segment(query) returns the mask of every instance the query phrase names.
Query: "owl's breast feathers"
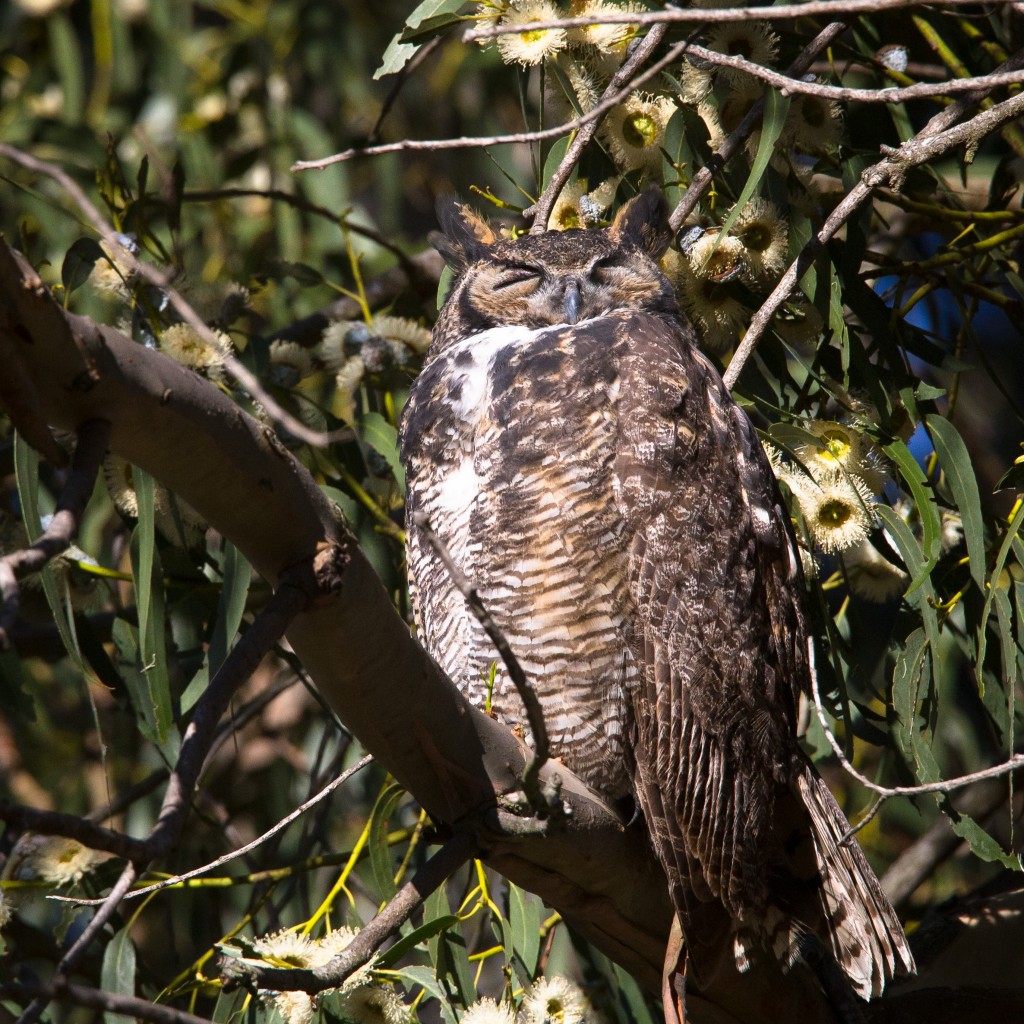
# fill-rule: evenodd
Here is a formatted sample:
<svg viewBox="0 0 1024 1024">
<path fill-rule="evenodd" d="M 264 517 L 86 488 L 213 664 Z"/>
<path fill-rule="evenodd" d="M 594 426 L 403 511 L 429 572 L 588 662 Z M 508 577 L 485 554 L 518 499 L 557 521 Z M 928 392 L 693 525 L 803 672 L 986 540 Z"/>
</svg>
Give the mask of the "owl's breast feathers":
<svg viewBox="0 0 1024 1024">
<path fill-rule="evenodd" d="M 440 348 L 415 383 L 401 428 L 410 512 L 424 511 L 502 628 L 542 702 L 555 754 L 594 788 L 613 798 L 632 790 L 641 807 L 683 924 L 697 981 L 701 981 L 701 934 L 709 906 L 720 905 L 722 934 L 706 938 L 720 946 L 732 929 L 740 963 L 748 931 L 786 960 L 807 935 L 817 936 L 865 998 L 913 964 L 901 927 L 856 843 L 843 844 L 846 820 L 796 742 L 796 707 L 810 674 L 800 571 L 773 476 L 752 426 L 695 344 L 690 326 L 680 317 L 620 309 L 569 327 L 491 329 Z M 432 551 L 412 526 L 407 553 L 418 625 L 429 650 L 471 700 L 482 703 L 495 654 Z M 519 701 L 499 671 L 493 709 L 508 722 L 526 724 Z"/>
</svg>

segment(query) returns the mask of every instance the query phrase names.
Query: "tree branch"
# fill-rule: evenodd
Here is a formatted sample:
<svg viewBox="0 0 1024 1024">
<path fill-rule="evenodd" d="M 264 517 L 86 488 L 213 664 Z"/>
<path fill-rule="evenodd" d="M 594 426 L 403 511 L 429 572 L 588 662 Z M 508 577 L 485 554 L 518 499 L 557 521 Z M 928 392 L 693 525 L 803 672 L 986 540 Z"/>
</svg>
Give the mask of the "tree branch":
<svg viewBox="0 0 1024 1024">
<path fill-rule="evenodd" d="M 373 919 L 363 927 L 343 952 L 323 966 L 305 969 L 267 967 L 233 957 L 220 956 L 219 968 L 227 990 L 237 985 L 275 991 L 302 991 L 312 994 L 338 987 L 352 974 L 370 961 L 379 949 L 423 903 L 426 898 L 438 888 L 473 855 L 476 843 L 469 835 L 456 835 L 430 857 L 408 882 L 404 884 Z"/>
<path fill-rule="evenodd" d="M 883 147 L 884 158 L 864 171 L 859 182 L 836 207 L 791 265 L 754 316 L 723 377 L 726 388 L 734 387 L 742 368 L 776 312 L 792 293 L 816 256 L 852 214 L 881 186 L 889 185 L 898 189 L 908 170 L 961 145 L 973 145 L 993 131 L 1024 113 L 1024 92 L 1018 94 L 984 111 L 965 123 L 947 128 L 946 123 L 961 115 L 963 107 L 971 102 L 970 98 L 958 102 L 932 119 L 915 137 L 902 144 L 898 149 Z"/>
<path fill-rule="evenodd" d="M 592 118 L 580 127 L 538 201 L 524 211 L 524 216 L 533 218 L 531 233 L 535 234 L 546 231 L 551 210 L 585 148 L 594 136 L 608 108 L 599 116 Z M 614 97 L 616 103 L 620 101 L 622 90 L 633 90 L 637 85 L 631 81 L 633 74 L 647 59 L 662 40 L 667 31 L 667 25 L 655 25 L 614 75 L 603 93 L 599 107 L 607 100 Z M 651 71 L 655 73 L 682 55 L 687 44 L 681 44 L 673 48 Z"/>
<path fill-rule="evenodd" d="M 158 1024 L 213 1024 L 209 1020 L 171 1007 L 146 1000 L 78 985 L 35 984 L 26 982 L 8 983 L 0 983 L 0 998 L 13 999 L 31 997 L 81 1006 L 136 1018 Z"/>
</svg>

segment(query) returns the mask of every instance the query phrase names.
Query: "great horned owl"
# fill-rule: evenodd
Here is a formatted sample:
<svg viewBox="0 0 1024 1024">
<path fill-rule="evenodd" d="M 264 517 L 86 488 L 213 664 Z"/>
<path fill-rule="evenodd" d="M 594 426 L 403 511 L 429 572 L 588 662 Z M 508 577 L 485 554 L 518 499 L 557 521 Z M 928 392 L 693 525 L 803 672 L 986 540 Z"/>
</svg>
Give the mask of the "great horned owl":
<svg viewBox="0 0 1024 1024">
<path fill-rule="evenodd" d="M 481 219 L 453 200 L 438 206 L 444 233 L 434 242 L 457 275 L 438 319 L 425 366 L 412 389 L 400 432 L 408 483 L 408 567 L 417 627 L 430 653 L 474 704 L 489 702 L 499 719 L 529 732 L 524 709 L 486 636 L 412 518 L 422 512 L 480 594 L 522 665 L 543 707 L 553 753 L 609 801 L 635 799 L 666 875 L 689 953 L 688 975 L 701 985 L 707 909 L 717 907 L 739 966 L 765 947 L 785 961 L 815 939 L 864 999 L 878 994 L 893 975 L 914 970 L 902 927 L 856 843 L 841 841 L 849 825 L 796 740 L 797 702 L 810 677 L 801 572 L 777 486 L 752 425 L 701 351 L 657 263 L 671 240 L 664 197 L 653 189 L 627 203 L 607 230 L 569 230 L 502 241 Z"/>
</svg>

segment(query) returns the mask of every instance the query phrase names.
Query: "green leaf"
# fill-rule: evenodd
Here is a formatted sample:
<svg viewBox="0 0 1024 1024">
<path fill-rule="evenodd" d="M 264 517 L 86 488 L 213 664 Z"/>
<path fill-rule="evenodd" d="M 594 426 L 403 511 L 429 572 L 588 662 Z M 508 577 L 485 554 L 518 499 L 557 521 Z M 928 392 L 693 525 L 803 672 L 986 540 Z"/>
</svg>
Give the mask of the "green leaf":
<svg viewBox="0 0 1024 1024">
<path fill-rule="evenodd" d="M 144 708 L 138 708 L 151 731 L 148 736 L 161 747 L 167 743 L 173 719 L 166 645 L 165 610 L 162 567 L 155 541 L 155 492 L 152 477 L 137 467 L 132 466 L 133 483 L 138 499 L 138 523 L 131 536 L 130 552 L 139 623 L 138 637 L 142 676 L 145 686 Z"/>
<path fill-rule="evenodd" d="M 921 546 L 910 528 L 896 512 L 884 505 L 876 505 L 875 511 L 892 536 L 898 550 L 912 577 L 919 581 L 906 592 L 905 597 L 910 598 L 916 586 L 920 591 L 917 602 L 925 630 L 933 650 L 939 650 L 939 629 L 937 615 L 934 605 L 934 589 L 929 576 L 930 569 Z"/>
<path fill-rule="evenodd" d="M 905 756 L 913 756 L 913 737 L 917 728 L 920 684 L 928 652 L 928 638 L 923 628 L 918 628 L 911 633 L 898 657 L 893 671 L 892 704 L 898 720 L 898 726 L 895 732 L 897 743 Z"/>
<path fill-rule="evenodd" d="M 101 969 L 100 987 L 103 991 L 122 995 L 135 996 L 136 954 L 129 932 L 131 925 L 126 925 L 110 940 L 105 949 Z M 135 1018 L 105 1011 L 103 1015 L 105 1024 L 133 1024 Z"/>
<path fill-rule="evenodd" d="M 428 952 L 438 980 L 444 987 L 447 1000 L 455 996 L 462 1006 L 469 1006 L 475 1000 L 475 987 L 463 937 L 451 929 L 447 929 L 428 939 Z M 425 924 L 438 918 L 452 916 L 446 888 L 442 886 L 425 901 L 423 917 Z"/>
<path fill-rule="evenodd" d="M 209 678 L 213 678 L 223 663 L 241 622 L 252 577 L 252 567 L 231 542 L 225 542 L 223 562 L 223 581 L 209 647 L 208 663 Z"/>
<path fill-rule="evenodd" d="M 723 237 L 733 225 L 745 205 L 757 189 L 774 152 L 776 143 L 782 131 L 791 100 L 775 90 L 769 90 L 765 98 L 764 111 L 758 149 L 752 164 L 750 173 L 733 207 L 722 226 L 721 233 Z"/>
<path fill-rule="evenodd" d="M 918 588 L 929 575 L 937 560 L 940 552 L 941 520 L 933 492 L 920 466 L 903 441 L 898 439 L 884 446 L 885 453 L 892 460 L 909 489 L 914 500 L 914 504 L 921 521 L 923 559 L 913 566 L 907 561 L 913 579 L 908 594 Z"/>
<path fill-rule="evenodd" d="M 508 882 L 508 917 L 512 934 L 512 949 L 506 949 L 506 955 L 511 958 L 513 953 L 521 960 L 529 978 L 533 978 L 536 972 L 540 949 L 540 929 L 541 921 L 539 900 L 531 897 L 513 883 Z"/>
<path fill-rule="evenodd" d="M 413 985 L 418 986 L 424 990 L 429 997 L 438 1000 L 445 1024 L 456 1024 L 457 1018 L 444 988 L 431 967 L 417 965 L 403 968 L 398 973 L 399 977 Z"/>
<path fill-rule="evenodd" d="M 1021 866 L 1018 856 L 1014 853 L 1005 851 L 995 839 L 988 833 L 970 816 L 959 813 L 952 805 L 947 794 L 938 794 L 938 803 L 950 822 L 954 833 L 965 840 L 974 854 L 987 862 L 998 863 L 1013 870 L 1020 871 Z"/>
<path fill-rule="evenodd" d="M 374 964 L 376 968 L 386 969 L 397 963 L 405 953 L 431 938 L 459 923 L 459 918 L 455 915 L 448 915 L 439 917 L 411 931 L 396 942 L 377 958 Z"/>
<path fill-rule="evenodd" d="M 405 487 L 405 473 L 399 455 L 397 430 L 378 413 L 368 412 L 359 419 L 359 436 L 383 457 L 392 471 L 396 482 L 404 493 Z"/>
<path fill-rule="evenodd" d="M 220 991 L 211 1018 L 217 1024 L 237 1024 L 244 1012 L 247 1001 L 251 995 L 242 987 L 230 992 Z"/>
<path fill-rule="evenodd" d="M 979 489 L 968 451 L 960 435 L 951 422 L 943 417 L 934 414 L 926 416 L 925 421 L 954 500 L 961 515 L 971 576 L 981 591 L 985 588 L 986 557 L 983 522 Z"/>
<path fill-rule="evenodd" d="M 400 71 L 419 49 L 423 41 L 462 20 L 454 15 L 464 6 L 465 0 L 425 0 L 413 10 L 406 21 L 406 26 L 401 33 L 395 35 L 384 52 L 381 64 L 372 75 L 375 80 Z M 413 43 L 417 39 L 422 42 Z"/>
<path fill-rule="evenodd" d="M 977 631 L 978 649 L 975 671 L 980 694 L 984 695 L 984 680 L 983 671 L 987 646 L 987 625 L 999 580 L 1015 539 L 1024 524 L 1024 503 L 1017 510 L 1003 539 L 989 578 L 985 602 L 982 611 Z"/>
<path fill-rule="evenodd" d="M 388 900 L 397 892 L 394 880 L 394 871 L 387 841 L 388 829 L 388 821 L 400 799 L 405 795 L 405 789 L 397 783 L 392 783 L 383 789 L 376 802 L 372 812 L 368 845 L 369 858 L 379 893 L 382 899 Z"/>
<path fill-rule="evenodd" d="M 89 277 L 97 261 L 101 260 L 106 261 L 107 257 L 98 242 L 92 238 L 79 238 L 71 245 L 64 258 L 61 270 L 61 278 L 66 297 L 81 286 Z"/>
</svg>

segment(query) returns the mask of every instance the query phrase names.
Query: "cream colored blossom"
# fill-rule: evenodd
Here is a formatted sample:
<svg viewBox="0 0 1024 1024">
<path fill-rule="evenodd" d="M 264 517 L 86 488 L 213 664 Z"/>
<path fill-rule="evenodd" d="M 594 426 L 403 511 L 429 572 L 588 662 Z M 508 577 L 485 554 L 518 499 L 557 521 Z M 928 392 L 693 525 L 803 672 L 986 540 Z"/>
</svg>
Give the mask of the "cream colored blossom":
<svg viewBox="0 0 1024 1024">
<path fill-rule="evenodd" d="M 638 25 L 634 23 L 598 23 L 571 29 L 568 33 L 569 41 L 574 44 L 592 47 L 606 55 L 622 56 L 631 40 L 637 35 Z M 600 0 L 573 0 L 569 9 L 568 16 L 573 18 L 636 13 L 644 9 L 633 3 L 607 4 Z"/>
<path fill-rule="evenodd" d="M 374 985 L 360 985 L 348 990 L 344 990 L 340 1002 L 340 1013 L 343 1018 L 353 1024 L 402 1024 L 410 1020 L 409 1012 L 393 989 Z"/>
<path fill-rule="evenodd" d="M 609 179 L 588 193 L 586 181 L 580 179 L 566 185 L 562 190 L 552 208 L 547 225 L 547 230 L 566 230 L 574 228 L 585 228 L 599 222 L 604 212 L 610 205 L 616 190 L 618 179 Z"/>
<path fill-rule="evenodd" d="M 13 910 L 10 899 L 6 895 L 2 887 L 0 890 L 0 930 L 10 921 Z M 513 1024 L 510 1020 L 507 1024 Z"/>
<path fill-rule="evenodd" d="M 680 71 L 679 81 L 681 86 L 680 98 L 684 104 L 696 106 L 703 102 L 710 92 L 713 81 L 713 76 L 707 68 L 696 66 L 684 59 Z"/>
<path fill-rule="evenodd" d="M 515 1024 L 516 1018 L 515 1010 L 508 1003 L 500 1002 L 490 998 L 482 998 L 472 1004 L 459 1020 L 459 1024 Z"/>
<path fill-rule="evenodd" d="M 857 477 L 838 470 L 812 478 L 796 470 L 785 478 L 797 498 L 808 531 L 815 544 L 827 553 L 835 554 L 854 547 L 866 539 L 875 518 L 870 506 L 871 496 L 865 484 Z"/>
<path fill-rule="evenodd" d="M 371 333 L 399 343 L 411 349 L 418 354 L 425 353 L 430 344 L 431 334 L 429 330 L 416 322 L 407 318 L 387 315 L 378 315 L 373 318 L 370 325 Z"/>
<path fill-rule="evenodd" d="M 208 337 L 202 336 L 191 324 L 178 323 L 164 329 L 159 338 L 160 350 L 174 360 L 212 380 L 223 379 L 225 360 L 234 352 L 230 338 L 225 332 L 211 329 Z"/>
<path fill-rule="evenodd" d="M 716 354 L 724 353 L 738 342 L 749 318 L 749 312 L 731 293 L 723 283 L 696 274 L 687 256 L 670 249 L 662 262 L 663 268 L 676 290 L 680 303 L 696 328 L 705 349 Z"/>
<path fill-rule="evenodd" d="M 110 858 L 109 854 L 86 847 L 77 841 L 68 837 L 29 834 L 20 838 L 12 850 L 4 870 L 4 877 L 20 881 L 40 880 L 58 886 L 76 883 L 99 864 Z"/>
<path fill-rule="evenodd" d="M 521 1014 L 525 1024 L 582 1024 L 586 1021 L 589 1008 L 587 1001 L 579 987 L 564 977 L 538 979 L 527 992 L 522 1003 Z"/>
<path fill-rule="evenodd" d="M 716 24 L 708 33 L 708 48 L 727 56 L 737 56 L 764 67 L 771 67 L 777 57 L 779 38 L 766 23 L 758 21 L 728 22 Z M 750 76 L 748 72 L 722 65 L 715 65 L 716 73 L 734 80 Z"/>
<path fill-rule="evenodd" d="M 105 256 L 94 264 L 88 279 L 89 286 L 105 297 L 126 301 L 129 297 L 129 289 L 127 283 L 131 276 L 131 272 L 127 265 L 117 260 L 113 253 L 113 249 L 104 239 L 99 244 Z"/>
<path fill-rule="evenodd" d="M 356 416 L 356 396 L 364 378 L 366 369 L 362 360 L 358 355 L 349 359 L 338 369 L 335 380 L 336 389 L 334 411 L 344 421 L 351 424 L 355 422 Z"/>
<path fill-rule="evenodd" d="M 552 57 L 567 46 L 567 32 L 563 29 L 533 29 L 523 32 L 515 32 L 497 37 L 496 42 L 500 57 L 507 63 L 518 63 L 525 66 L 541 64 L 545 58 Z M 514 0 L 498 23 L 502 26 L 513 27 L 524 24 L 556 20 L 563 14 L 551 0 Z"/>
<path fill-rule="evenodd" d="M 650 172 L 659 172 L 662 162 L 662 147 L 667 125 L 676 108 L 669 97 L 634 94 L 623 103 L 616 105 L 608 114 L 602 126 L 602 136 L 616 164 L 623 170 L 644 169 Z"/>
<path fill-rule="evenodd" d="M 831 152 L 839 146 L 842 138 L 842 127 L 841 110 L 838 103 L 821 97 L 801 93 L 793 96 L 779 140 L 779 146 L 791 146 L 806 153 L 817 154 Z"/>
<path fill-rule="evenodd" d="M 744 249 L 743 259 L 745 275 L 755 283 L 764 284 L 774 284 L 786 268 L 788 260 L 788 225 L 778 208 L 772 203 L 762 198 L 755 198 L 746 204 L 733 225 L 732 232 L 742 242 Z"/>
<path fill-rule="evenodd" d="M 884 485 L 886 474 L 882 467 L 880 456 L 868 437 L 850 424 L 829 420 L 810 420 L 804 422 L 803 427 L 818 440 L 798 444 L 793 451 L 815 478 L 838 470 L 859 477 L 866 485 L 870 493 L 879 493 Z"/>
<path fill-rule="evenodd" d="M 308 968 L 315 966 L 316 944 L 307 934 L 290 929 L 284 929 L 277 932 L 255 939 L 252 945 L 254 951 L 260 955 L 263 959 L 276 966 Z"/>
<path fill-rule="evenodd" d="M 686 258 L 693 273 L 697 278 L 719 282 L 729 280 L 743 269 L 746 254 L 743 242 L 733 235 L 723 235 L 717 230 L 708 230 L 687 249 Z"/>
<path fill-rule="evenodd" d="M 313 372 L 313 356 L 309 349 L 295 342 L 278 340 L 271 343 L 269 350 L 270 372 L 271 377 L 276 384 L 288 388 L 294 387 L 302 379 Z"/>
<path fill-rule="evenodd" d="M 901 569 L 887 559 L 866 539 L 844 551 L 842 556 L 848 582 L 851 590 L 860 596 L 875 603 L 886 603 L 902 595 L 909 583 L 909 576 Z"/>
</svg>

